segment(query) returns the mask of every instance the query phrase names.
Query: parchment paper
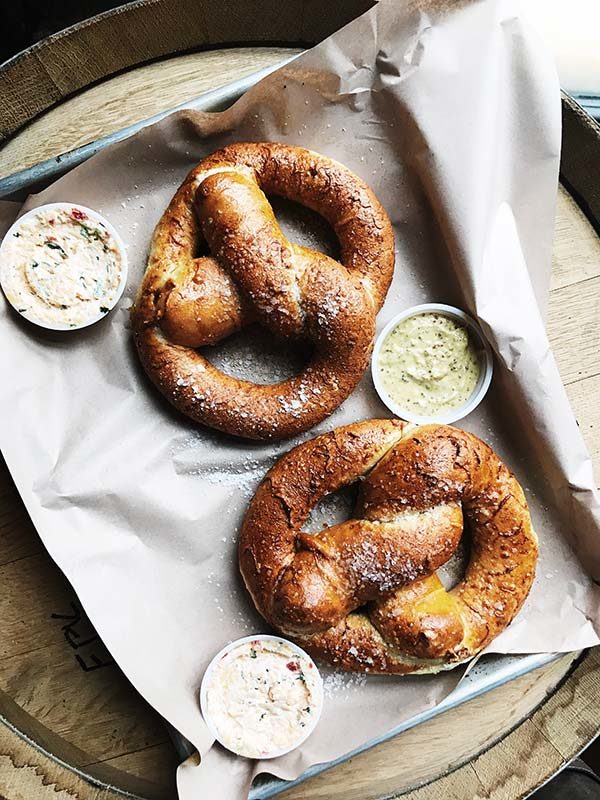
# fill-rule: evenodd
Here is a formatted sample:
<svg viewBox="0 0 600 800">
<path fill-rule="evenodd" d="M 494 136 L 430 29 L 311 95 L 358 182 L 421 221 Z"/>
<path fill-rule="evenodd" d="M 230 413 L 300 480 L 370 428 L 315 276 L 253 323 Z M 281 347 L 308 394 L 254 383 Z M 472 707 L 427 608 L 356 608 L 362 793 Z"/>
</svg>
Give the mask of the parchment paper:
<svg viewBox="0 0 600 800">
<path fill-rule="evenodd" d="M 394 313 L 412 304 L 434 300 L 459 305 L 478 317 L 496 354 L 494 384 L 482 406 L 460 424 L 487 440 L 514 470 L 525 488 L 542 548 L 536 581 L 523 613 L 492 649 L 503 652 L 569 651 L 597 643 L 598 595 L 571 546 L 589 573 L 600 578 L 599 509 L 589 457 L 568 404 L 544 330 L 543 317 L 548 294 L 560 137 L 559 93 L 554 68 L 512 0 L 484 0 L 453 4 L 449 13 L 436 4 L 386 1 L 254 88 L 228 112 L 212 115 L 184 111 L 97 155 L 27 202 L 24 208 L 55 200 L 81 202 L 105 214 L 127 242 L 131 270 L 125 297 L 108 319 L 84 332 L 48 335 L 22 322 L 1 299 L 1 449 L 47 549 L 72 582 L 93 623 L 121 667 L 144 697 L 201 751 L 203 763 L 190 759 L 178 776 L 182 799 L 244 797 L 253 775 L 265 770 L 289 779 L 315 763 L 333 759 L 440 701 L 460 679 L 460 670 L 431 677 L 390 678 L 341 675 L 325 669 L 326 705 L 318 730 L 298 751 L 275 761 L 255 764 L 229 755 L 213 744 L 199 712 L 198 687 L 207 662 L 228 640 L 266 628 L 249 603 L 237 571 L 236 542 L 239 524 L 255 487 L 275 458 L 299 440 L 269 446 L 240 441 L 193 426 L 170 409 L 150 386 L 139 366 L 128 329 L 128 309 L 141 279 L 151 232 L 177 185 L 201 157 L 228 141 L 277 140 L 310 147 L 341 161 L 369 181 L 393 219 L 398 263 L 394 282 L 378 321 L 380 329 Z M 213 358 L 234 372 L 271 379 L 291 369 L 285 352 L 247 331 L 213 351 Z M 358 389 L 333 416 L 301 439 L 362 418 L 387 415 L 367 374 Z M 302 215 L 280 209 L 297 239 L 325 247 L 327 236 Z M 329 521 L 348 511 L 345 496 L 322 507 L 320 517 Z M 19 208 L 3 204 L 4 223 L 9 224 Z"/>
</svg>

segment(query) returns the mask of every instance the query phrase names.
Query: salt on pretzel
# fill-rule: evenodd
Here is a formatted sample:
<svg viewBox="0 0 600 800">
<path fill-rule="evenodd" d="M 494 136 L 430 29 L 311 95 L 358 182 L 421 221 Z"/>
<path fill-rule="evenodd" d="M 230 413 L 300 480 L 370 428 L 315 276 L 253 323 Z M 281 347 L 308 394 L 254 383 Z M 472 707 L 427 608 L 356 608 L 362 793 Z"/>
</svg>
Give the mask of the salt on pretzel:
<svg viewBox="0 0 600 800">
<path fill-rule="evenodd" d="M 372 348 L 376 314 L 384 300 L 394 272 L 394 242 L 390 220 L 370 188 L 347 168 L 327 157 L 302 148 L 273 143 L 233 144 L 209 156 L 190 172 L 157 225 L 146 270 L 131 317 L 137 349 L 145 369 L 155 385 L 176 408 L 195 421 L 232 434 L 253 439 L 280 439 L 305 431 L 332 413 L 356 386 L 366 368 Z M 313 344 L 313 355 L 300 373 L 275 385 L 260 385 L 225 374 L 194 348 L 215 343 L 256 320 L 273 334 L 284 339 L 306 339 Z M 323 254 L 289 242 L 280 229 L 265 194 L 276 194 L 305 205 L 329 221 L 340 243 L 340 263 Z M 208 245 L 210 255 L 197 256 L 203 243 Z"/>
<path fill-rule="evenodd" d="M 414 426 L 399 420 L 372 420 L 339 428 L 295 447 L 274 465 L 256 492 L 244 519 L 239 546 L 240 570 L 258 611 L 274 628 L 295 639 L 312 654 L 346 669 L 376 673 L 421 673 L 445 670 L 476 655 L 510 623 L 526 598 L 533 582 L 537 557 L 537 543 L 524 494 L 517 480 L 486 443 L 469 433 L 446 425 Z M 361 484 L 354 518 L 313 535 L 301 531 L 312 509 L 324 496 L 359 479 Z M 464 578 L 449 592 L 434 573 L 455 551 L 463 532 L 463 514 L 472 537 L 470 560 Z"/>
</svg>

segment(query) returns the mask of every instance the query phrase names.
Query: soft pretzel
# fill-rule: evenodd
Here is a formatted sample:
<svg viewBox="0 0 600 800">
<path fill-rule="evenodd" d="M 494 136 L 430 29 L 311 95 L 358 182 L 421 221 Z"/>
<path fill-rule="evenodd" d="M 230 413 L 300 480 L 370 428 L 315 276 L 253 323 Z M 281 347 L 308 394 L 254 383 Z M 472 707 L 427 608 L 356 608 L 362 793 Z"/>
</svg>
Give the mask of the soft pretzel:
<svg viewBox="0 0 600 800">
<path fill-rule="evenodd" d="M 447 669 L 476 655 L 511 622 L 527 596 L 534 578 L 538 547 L 524 494 L 517 480 L 486 443 L 469 433 L 446 425 L 414 426 L 399 420 L 373 420 L 339 428 L 295 447 L 275 464 L 258 488 L 243 522 L 239 548 L 240 570 L 258 611 L 273 627 L 299 641 L 311 654 L 347 669 L 377 673 L 425 673 Z M 354 518 L 313 535 L 301 532 L 311 510 L 326 495 L 357 480 L 362 481 Z M 464 578 L 449 592 L 434 573 L 454 553 L 463 532 L 463 513 L 472 536 L 470 560 Z"/>
<path fill-rule="evenodd" d="M 206 158 L 187 176 L 156 227 L 146 272 L 132 313 L 132 327 L 141 361 L 154 384 L 175 407 L 197 422 L 250 439 L 284 438 L 308 429 L 332 413 L 357 385 L 369 361 L 375 329 L 375 318 L 391 282 L 394 263 L 393 234 L 389 218 L 368 186 L 341 164 L 308 150 L 276 143 L 230 145 Z M 255 320 L 278 337 L 310 340 L 315 350 L 301 373 L 275 385 L 260 385 L 224 374 L 194 349 L 217 342 Z M 277 194 L 313 209 L 330 223 L 340 242 L 341 263 L 323 254 L 289 242 L 280 229 L 265 194 Z M 204 239 L 212 255 L 196 257 Z"/>
</svg>

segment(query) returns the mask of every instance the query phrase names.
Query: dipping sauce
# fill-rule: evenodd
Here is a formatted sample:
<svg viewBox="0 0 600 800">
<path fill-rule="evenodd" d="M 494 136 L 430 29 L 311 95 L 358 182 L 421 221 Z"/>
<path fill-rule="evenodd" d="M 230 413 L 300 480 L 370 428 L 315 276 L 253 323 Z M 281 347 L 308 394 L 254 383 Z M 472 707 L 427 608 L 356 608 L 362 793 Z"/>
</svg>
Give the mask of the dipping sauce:
<svg viewBox="0 0 600 800">
<path fill-rule="evenodd" d="M 284 640 L 262 638 L 233 644 L 209 668 L 202 691 L 204 695 L 202 707 L 208 722 L 213 726 L 220 742 L 235 753 L 252 758 L 270 758 L 288 751 L 303 741 L 316 725 L 322 707 L 322 684 L 319 672 L 310 658 Z"/>
<path fill-rule="evenodd" d="M 109 229 L 94 213 L 69 204 L 54 204 L 37 209 L 26 215 L 9 231 L 0 248 L 0 281 L 6 297 L 13 307 L 29 320 L 49 327 L 64 328 L 80 327 L 110 311 L 120 294 L 125 263 L 123 248 Z"/>
<path fill-rule="evenodd" d="M 480 375 L 480 357 L 467 328 L 458 321 L 441 313 L 418 313 L 401 321 L 388 334 L 381 347 L 377 364 L 382 385 L 393 401 L 399 406 L 420 417 L 433 417 L 461 406 L 471 397 L 478 383 Z"/>
</svg>

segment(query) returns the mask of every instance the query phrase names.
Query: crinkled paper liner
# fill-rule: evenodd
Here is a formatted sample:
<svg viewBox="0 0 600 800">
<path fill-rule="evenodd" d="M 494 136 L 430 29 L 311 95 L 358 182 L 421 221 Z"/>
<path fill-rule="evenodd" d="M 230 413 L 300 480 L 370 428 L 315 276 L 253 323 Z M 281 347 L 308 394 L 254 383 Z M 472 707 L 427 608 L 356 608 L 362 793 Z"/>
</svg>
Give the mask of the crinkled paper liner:
<svg viewBox="0 0 600 800">
<path fill-rule="evenodd" d="M 478 318 L 496 354 L 494 381 L 485 402 L 460 425 L 484 438 L 508 462 L 525 488 L 542 547 L 536 581 L 526 605 L 514 624 L 493 643 L 493 652 L 565 652 L 597 643 L 598 595 L 588 575 L 600 576 L 599 511 L 590 460 L 569 405 L 545 334 L 543 316 L 548 296 L 560 139 L 559 93 L 553 65 L 511 0 L 466 1 L 447 13 L 437 4 L 383 0 L 375 8 L 249 91 L 232 109 L 215 115 L 183 111 L 100 153 L 27 202 L 25 207 L 56 200 L 79 202 L 103 212 L 124 236 L 130 260 L 129 283 L 118 309 L 93 328 L 65 335 L 44 333 L 20 321 L 3 300 L 0 309 L 2 383 L 0 393 L 2 451 L 44 543 L 72 583 L 95 626 L 125 673 L 145 698 L 200 750 L 202 762 L 192 758 L 178 771 L 181 798 L 244 798 L 254 775 L 266 771 L 290 780 L 313 764 L 334 759 L 439 702 L 460 680 L 461 670 L 420 677 L 352 676 L 325 669 L 326 703 L 320 726 L 301 748 L 275 761 L 252 763 L 214 746 L 199 711 L 198 688 L 207 662 L 229 640 L 266 628 L 250 604 L 237 570 L 236 543 L 239 524 L 255 487 L 275 458 L 299 441 L 351 421 L 387 415 L 368 376 L 332 417 L 298 439 L 273 445 L 239 441 L 189 424 L 157 395 L 140 370 L 128 328 L 128 310 L 140 281 L 152 230 L 178 184 L 200 158 L 226 142 L 274 139 L 313 148 L 348 165 L 372 186 L 393 220 L 398 260 L 394 282 L 378 319 L 379 330 L 399 309 L 428 300 L 459 305 Z M 267 342 L 245 331 L 212 351 L 215 360 L 231 369 L 271 380 L 294 366 Z M 286 226 L 299 241 L 327 246 L 321 229 L 288 209 Z M 319 509 L 320 519 L 328 522 L 349 510 L 344 495 Z M 7 226 L 19 208 L 6 202 L 0 207 Z"/>
</svg>

